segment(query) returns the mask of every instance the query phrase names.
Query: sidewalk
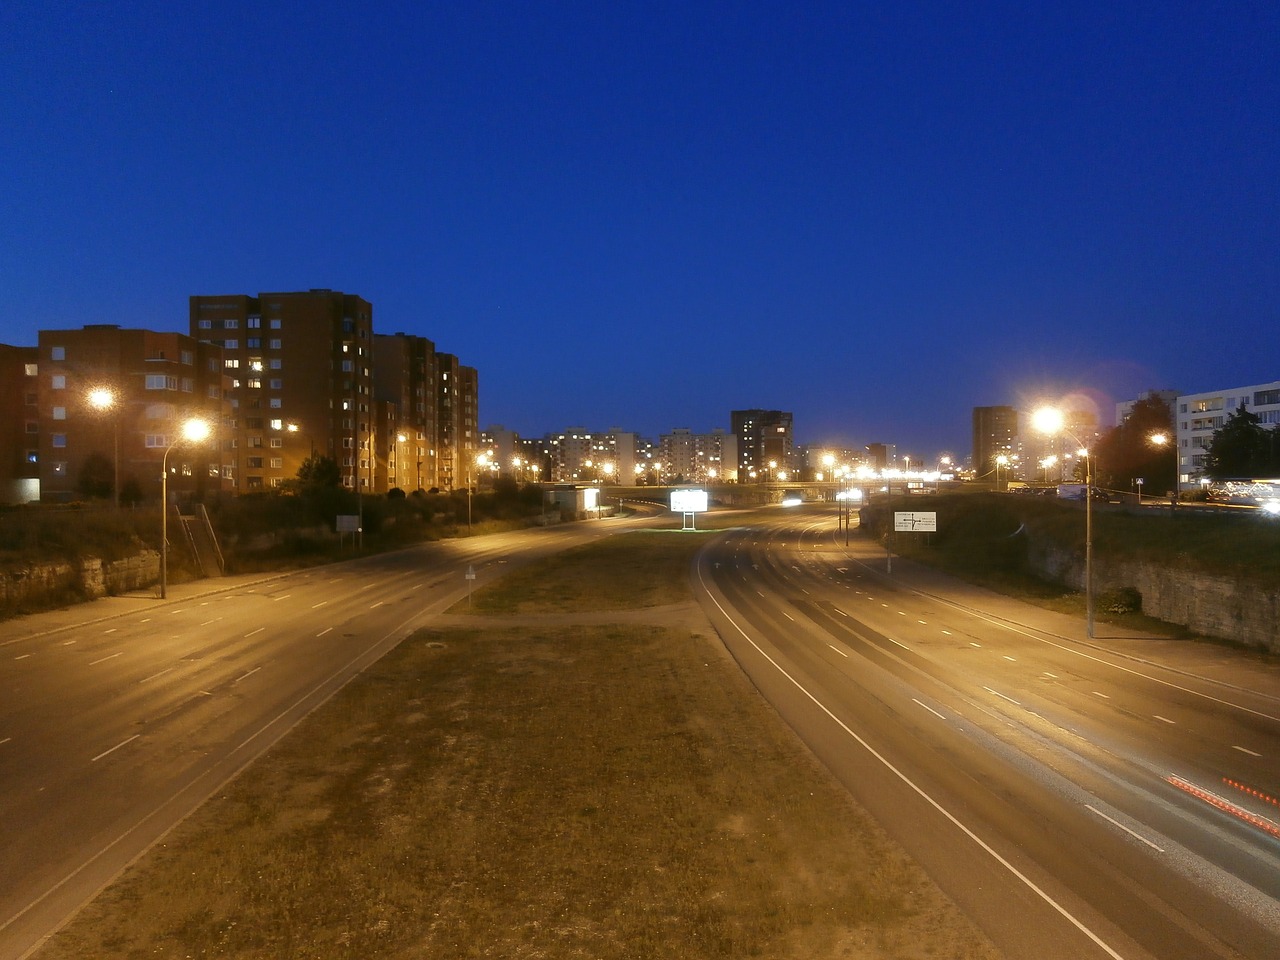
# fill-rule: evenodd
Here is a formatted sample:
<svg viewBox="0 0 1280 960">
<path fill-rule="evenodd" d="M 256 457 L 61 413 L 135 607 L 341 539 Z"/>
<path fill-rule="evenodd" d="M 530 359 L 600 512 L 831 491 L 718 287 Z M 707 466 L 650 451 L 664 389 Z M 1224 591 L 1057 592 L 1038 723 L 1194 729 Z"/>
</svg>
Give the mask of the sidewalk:
<svg viewBox="0 0 1280 960">
<path fill-rule="evenodd" d="M 288 572 L 268 572 L 211 578 L 168 584 L 166 600 L 160 599 L 158 586 L 114 596 L 109 596 L 61 608 L 0 620 L 0 646 L 17 641 L 101 623 L 117 618 L 239 590 L 286 576 Z"/>
</svg>

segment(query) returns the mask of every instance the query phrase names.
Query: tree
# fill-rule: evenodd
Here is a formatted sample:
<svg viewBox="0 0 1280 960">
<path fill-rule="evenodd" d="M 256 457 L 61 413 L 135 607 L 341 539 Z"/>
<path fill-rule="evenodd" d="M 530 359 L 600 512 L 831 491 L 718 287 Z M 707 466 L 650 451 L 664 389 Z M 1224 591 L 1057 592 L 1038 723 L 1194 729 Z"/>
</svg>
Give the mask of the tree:
<svg viewBox="0 0 1280 960">
<path fill-rule="evenodd" d="M 336 460 L 330 457 L 318 455 L 312 455 L 301 464 L 297 476 L 300 488 L 305 492 L 314 491 L 341 486 L 342 479 L 340 470 Z"/>
<path fill-rule="evenodd" d="M 1213 435 L 1206 448 L 1205 467 L 1209 477 L 1217 479 L 1267 477 L 1280 472 L 1274 433 L 1261 426 L 1259 417 L 1249 412 L 1242 404 Z"/>
<path fill-rule="evenodd" d="M 1157 396 L 1149 395 L 1137 401 L 1125 419 L 1101 438 L 1094 452 L 1096 460 L 1095 474 L 1099 485 L 1116 489 L 1129 489 L 1137 478 L 1142 477 L 1150 491 L 1175 489 L 1176 455 L 1169 445 L 1157 446 L 1151 440 L 1152 435 L 1163 434 L 1172 441 L 1172 412 L 1169 404 Z"/>
<path fill-rule="evenodd" d="M 77 480 L 77 491 L 87 499 L 103 499 L 113 497 L 114 469 L 111 459 L 100 453 L 94 452 L 87 457 L 81 467 Z"/>
</svg>

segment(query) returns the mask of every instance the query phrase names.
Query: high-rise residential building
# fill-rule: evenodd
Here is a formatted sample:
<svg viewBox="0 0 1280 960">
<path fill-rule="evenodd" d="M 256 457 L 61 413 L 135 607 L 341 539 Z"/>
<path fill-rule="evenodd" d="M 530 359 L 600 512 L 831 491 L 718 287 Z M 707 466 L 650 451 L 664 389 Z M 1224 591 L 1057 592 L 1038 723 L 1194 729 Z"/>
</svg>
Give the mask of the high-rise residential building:
<svg viewBox="0 0 1280 960">
<path fill-rule="evenodd" d="M 438 408 L 437 441 L 438 486 L 445 490 L 474 486 L 477 478 L 476 458 L 479 452 L 478 403 L 478 372 L 473 368 L 462 365 L 454 354 L 436 353 L 437 378 L 436 391 Z"/>
<path fill-rule="evenodd" d="M 1012 458 L 1017 443 L 1018 429 L 1018 414 L 1014 406 L 975 406 L 972 411 L 972 465 L 977 481 L 994 480 L 998 457 Z"/>
<path fill-rule="evenodd" d="M 374 334 L 374 388 L 377 401 L 393 403 L 396 409 L 395 423 L 388 425 L 382 450 L 389 486 L 409 490 L 440 488 L 437 457 L 439 392 L 435 343 L 424 337 L 397 332 L 392 335 Z"/>
<path fill-rule="evenodd" d="M 370 491 L 374 483 L 374 445 L 372 304 L 360 297 L 326 289 L 312 291 L 190 297 L 190 336 L 221 346 L 230 383 L 228 397 L 231 408 L 221 449 L 221 470 L 237 492 L 245 493 L 278 487 L 296 475 L 303 461 L 313 454 L 334 458 L 347 488 Z"/>
<path fill-rule="evenodd" d="M 39 473 L 39 439 L 38 348 L 0 345 L 0 409 L 7 413 L 0 418 L 0 503 L 20 503 L 36 501 L 40 496 Z"/>
<path fill-rule="evenodd" d="M 792 468 L 793 434 L 793 415 L 789 411 L 752 409 L 731 411 L 731 430 L 737 440 L 738 476 L 740 482 L 773 480 L 780 472 L 790 472 Z"/>
<path fill-rule="evenodd" d="M 222 489 L 215 440 L 191 446 L 180 441 L 182 423 L 194 417 L 208 422 L 216 439 L 226 414 L 223 352 L 219 347 L 182 334 L 95 324 L 76 330 L 41 330 L 38 335 L 37 383 L 38 453 L 41 500 L 59 502 L 82 498 L 91 481 L 124 496 L 159 497 L 162 467 L 167 459 L 169 490 L 176 494 L 189 490 L 201 494 Z"/>
<path fill-rule="evenodd" d="M 707 434 L 694 434 L 689 428 L 677 428 L 659 438 L 659 457 L 663 476 L 669 482 L 705 483 L 710 482 L 732 482 L 737 479 L 738 461 L 736 436 L 718 428 Z"/>
</svg>

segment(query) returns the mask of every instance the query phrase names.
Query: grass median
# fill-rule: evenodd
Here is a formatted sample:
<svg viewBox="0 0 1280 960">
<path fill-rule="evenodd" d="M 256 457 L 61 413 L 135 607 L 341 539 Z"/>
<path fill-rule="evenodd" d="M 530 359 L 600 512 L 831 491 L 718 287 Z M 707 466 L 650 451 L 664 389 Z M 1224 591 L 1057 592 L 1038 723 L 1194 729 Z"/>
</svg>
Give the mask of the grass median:
<svg viewBox="0 0 1280 960">
<path fill-rule="evenodd" d="M 355 681 L 176 830 L 48 944 L 38 959 L 165 957 L 281 958 L 594 957 L 992 958 L 997 953 L 781 726 L 694 614 L 685 573 L 701 537 L 628 534 L 539 563 L 472 597 L 475 612 L 514 611 L 506 621 L 447 618 L 450 626 L 420 631 Z M 574 613 L 599 610 L 666 609 L 655 622 L 573 622 Z M 600 577 L 631 584 L 598 600 Z"/>
</svg>

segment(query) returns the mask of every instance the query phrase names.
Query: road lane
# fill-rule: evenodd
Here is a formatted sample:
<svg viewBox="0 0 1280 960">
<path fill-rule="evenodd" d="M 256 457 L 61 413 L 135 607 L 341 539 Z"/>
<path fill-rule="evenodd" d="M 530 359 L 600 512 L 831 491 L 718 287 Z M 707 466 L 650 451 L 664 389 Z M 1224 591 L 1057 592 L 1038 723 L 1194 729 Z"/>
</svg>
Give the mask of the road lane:
<svg viewBox="0 0 1280 960">
<path fill-rule="evenodd" d="M 1221 765 L 1222 744 L 1236 738 L 1264 746 L 1278 742 L 1270 713 L 1275 689 L 1225 688 L 1184 669 L 1156 669 L 1016 625 L 973 608 L 974 592 L 960 589 L 961 603 L 885 582 L 873 569 L 884 555 L 817 542 L 789 519 L 765 530 L 726 534 L 699 567 L 723 635 L 758 684 L 777 695 L 781 711 L 818 741 L 817 752 L 850 783 L 852 792 L 884 817 L 957 900 L 987 915 L 976 918 L 1012 956 L 1105 956 L 1120 947 L 1120 956 L 1268 956 L 1280 943 L 1275 907 L 1276 853 L 1273 839 L 1166 783 L 1165 768 L 1183 764 L 1204 776 Z M 1110 932 L 1101 943 L 1075 941 L 1083 932 L 1056 909 L 1010 912 L 1006 897 L 1022 897 L 989 869 L 943 831 L 922 842 L 933 814 L 905 815 L 913 803 L 900 781 L 849 768 L 849 733 L 832 734 L 843 723 L 904 772 L 908 780 L 965 814 L 958 819 L 1028 877 L 1040 877 L 1055 903 L 1076 903 L 1087 928 Z M 1191 717 L 1218 741 L 1193 750 L 1154 715 L 1158 708 Z M 1240 761 L 1261 764 L 1249 774 L 1276 784 L 1274 761 L 1242 752 Z M 1001 896 L 974 895 L 974 887 L 1001 887 Z M 811 696 L 833 715 L 815 717 Z M 784 668 L 800 685 L 776 679 Z"/>
</svg>

